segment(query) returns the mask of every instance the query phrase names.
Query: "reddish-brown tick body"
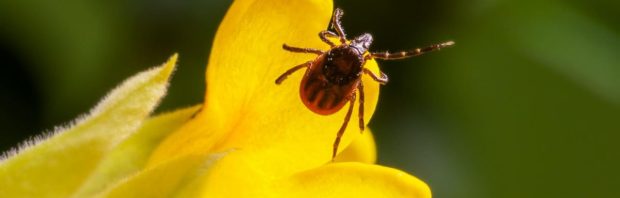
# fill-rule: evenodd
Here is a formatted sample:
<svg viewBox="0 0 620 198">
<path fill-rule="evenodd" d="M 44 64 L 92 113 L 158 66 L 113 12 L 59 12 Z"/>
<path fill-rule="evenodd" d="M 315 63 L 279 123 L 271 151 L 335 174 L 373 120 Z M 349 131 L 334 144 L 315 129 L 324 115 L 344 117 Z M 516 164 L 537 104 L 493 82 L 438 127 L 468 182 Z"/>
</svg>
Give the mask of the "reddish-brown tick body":
<svg viewBox="0 0 620 198">
<path fill-rule="evenodd" d="M 324 54 L 317 57 L 308 67 L 300 86 L 300 96 L 305 106 L 317 114 L 326 115 L 332 114 L 340 110 L 348 101 L 350 96 L 355 92 L 357 87 L 360 82 L 360 78 L 365 61 L 361 53 L 353 48 L 346 45 L 341 46 L 331 49 Z"/>
<path fill-rule="evenodd" d="M 361 79 L 362 74 L 367 74 L 380 84 L 386 84 L 389 78 L 382 72 L 377 75 L 364 67 L 366 61 L 374 58 L 387 60 L 400 59 L 416 56 L 428 52 L 437 50 L 455 44 L 451 41 L 422 48 L 391 54 L 387 52 L 381 53 L 367 53 L 373 39 L 371 35 L 367 33 L 355 38 L 348 43 L 345 34 L 340 23 L 340 19 L 343 13 L 341 9 L 336 9 L 332 19 L 332 25 L 335 29 L 336 33 L 326 30 L 320 32 L 319 37 L 332 48 L 326 51 L 317 49 L 292 47 L 285 44 L 282 46 L 285 50 L 298 53 L 313 53 L 319 56 L 313 60 L 293 67 L 285 72 L 276 79 L 275 83 L 280 84 L 290 75 L 296 71 L 303 68 L 307 68 L 300 86 L 300 96 L 302 101 L 307 108 L 316 113 L 322 115 L 331 115 L 341 110 L 348 101 L 350 104 L 347 113 L 334 141 L 332 156 L 332 160 L 337 153 L 340 140 L 350 119 L 356 99 L 356 92 L 359 92 L 359 127 L 362 132 L 365 126 L 364 117 L 364 91 Z M 327 38 L 332 37 L 339 38 L 340 44 L 337 45 Z"/>
</svg>

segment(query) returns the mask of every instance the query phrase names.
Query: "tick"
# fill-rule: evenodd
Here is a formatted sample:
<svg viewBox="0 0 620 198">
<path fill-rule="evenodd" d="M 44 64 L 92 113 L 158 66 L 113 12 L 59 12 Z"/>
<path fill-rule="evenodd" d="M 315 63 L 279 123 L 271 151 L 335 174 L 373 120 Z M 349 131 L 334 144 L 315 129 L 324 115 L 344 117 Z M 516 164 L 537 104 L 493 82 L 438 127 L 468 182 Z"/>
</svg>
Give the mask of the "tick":
<svg viewBox="0 0 620 198">
<path fill-rule="evenodd" d="M 366 61 L 372 59 L 394 60 L 412 57 L 453 45 L 453 41 L 432 45 L 427 47 L 393 53 L 386 52 L 378 53 L 368 51 L 373 39 L 372 34 L 365 33 L 348 42 L 340 21 L 344 12 L 338 8 L 333 12 L 332 25 L 336 32 L 326 30 L 319 32 L 319 38 L 331 47 L 328 51 L 323 51 L 318 49 L 293 47 L 283 43 L 283 49 L 295 53 L 312 53 L 318 55 L 315 59 L 290 68 L 276 79 L 275 83 L 279 85 L 290 75 L 300 69 L 307 68 L 300 86 L 300 96 L 304 105 L 313 112 L 322 115 L 332 115 L 344 107 L 346 103 L 350 103 L 344 121 L 337 134 L 333 145 L 332 160 L 336 155 L 341 138 L 350 120 L 356 99 L 356 92 L 359 92 L 359 108 L 358 112 L 359 126 L 362 133 L 365 125 L 363 116 L 364 112 L 364 90 L 361 78 L 363 74 L 369 75 L 374 81 L 384 85 L 388 82 L 388 77 L 382 72 L 378 75 L 364 67 Z M 328 37 L 339 38 L 340 45 L 333 43 Z"/>
</svg>

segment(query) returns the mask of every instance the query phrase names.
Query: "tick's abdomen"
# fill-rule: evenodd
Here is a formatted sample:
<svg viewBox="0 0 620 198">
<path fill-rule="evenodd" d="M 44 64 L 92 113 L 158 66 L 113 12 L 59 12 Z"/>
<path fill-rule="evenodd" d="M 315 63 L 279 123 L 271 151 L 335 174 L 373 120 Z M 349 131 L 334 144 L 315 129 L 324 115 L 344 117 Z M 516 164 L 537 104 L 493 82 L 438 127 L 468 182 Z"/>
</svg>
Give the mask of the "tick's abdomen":
<svg viewBox="0 0 620 198">
<path fill-rule="evenodd" d="M 334 113 L 341 109 L 349 100 L 350 95 L 354 92 L 362 72 L 363 58 L 356 50 L 349 47 L 344 46 L 334 48 L 318 58 L 313 62 L 311 67 L 306 72 L 306 77 L 302 80 L 300 90 L 300 95 L 303 102 L 309 109 L 318 114 L 325 115 L 329 115 Z"/>
</svg>

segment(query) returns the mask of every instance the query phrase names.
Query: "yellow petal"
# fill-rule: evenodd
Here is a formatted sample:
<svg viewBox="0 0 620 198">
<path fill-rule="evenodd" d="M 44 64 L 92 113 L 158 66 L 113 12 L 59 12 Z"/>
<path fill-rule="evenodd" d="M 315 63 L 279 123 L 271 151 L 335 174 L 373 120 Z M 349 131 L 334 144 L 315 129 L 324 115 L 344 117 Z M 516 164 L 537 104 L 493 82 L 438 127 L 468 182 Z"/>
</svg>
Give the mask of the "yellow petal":
<svg viewBox="0 0 620 198">
<path fill-rule="evenodd" d="M 279 176 L 266 171 L 258 161 L 269 161 L 274 160 L 267 155 L 262 156 L 249 153 L 244 150 L 237 150 L 223 157 L 209 168 L 208 173 L 201 176 L 202 185 L 202 197 L 334 197 L 415 197 L 426 198 L 431 197 L 430 189 L 424 182 L 400 170 L 374 165 L 356 162 L 331 163 L 311 169 L 284 176 Z M 294 162 L 297 158 L 291 157 L 288 164 L 271 164 L 279 169 L 290 169 L 289 164 Z"/>
<path fill-rule="evenodd" d="M 363 134 L 355 139 L 345 150 L 338 154 L 334 160 L 336 162 L 360 162 L 372 164 L 376 163 L 377 154 L 375 142 L 374 138 L 370 129 L 367 127 Z"/>
<path fill-rule="evenodd" d="M 0 162 L 0 197 L 66 197 L 72 194 L 97 166 L 108 152 L 121 141 L 140 127 L 144 118 L 148 116 L 166 92 L 168 80 L 175 66 L 177 56 L 173 55 L 167 63 L 162 66 L 138 74 L 126 81 L 110 93 L 86 116 L 75 121 L 73 126 L 60 129 L 53 133 L 51 137 L 45 140 L 37 140 L 12 156 Z"/>
<path fill-rule="evenodd" d="M 201 183 L 195 180 L 204 175 L 212 164 L 226 154 L 224 153 L 205 156 L 187 155 L 170 160 L 151 169 L 147 169 L 112 186 L 105 191 L 100 193 L 96 197 L 122 198 L 125 197 L 172 197 L 179 194 L 184 195 L 190 195 L 196 192 L 195 185 Z M 195 196 L 184 196 L 187 197 L 197 197 Z"/>
<path fill-rule="evenodd" d="M 133 134 L 108 153 L 98 165 L 96 169 L 92 172 L 87 180 L 83 182 L 80 188 L 72 197 L 91 197 L 128 176 L 136 173 L 143 169 L 151 153 L 161 140 L 191 118 L 199 109 L 200 105 L 187 108 L 164 114 L 148 119 L 138 131 Z"/>
<path fill-rule="evenodd" d="M 399 197 L 414 198 L 431 198 L 431 193 L 429 187 L 422 181 L 404 172 L 395 169 L 374 165 L 352 162 L 345 163 L 334 163 L 298 174 L 274 184 L 274 189 L 280 197 L 332 197 L 336 198 L 349 197 L 386 197 L 395 198 Z"/>
<path fill-rule="evenodd" d="M 207 89 L 205 108 L 197 117 L 165 140 L 152 157 L 150 165 L 156 164 L 178 155 L 208 153 L 232 149 L 257 151 L 259 156 L 272 156 L 267 160 L 261 159 L 256 166 L 284 174 L 319 166 L 331 160 L 332 146 L 337 132 L 343 121 L 348 105 L 335 114 L 327 116 L 315 114 L 304 106 L 299 97 L 299 87 L 304 71 L 299 71 L 291 76 L 279 86 L 274 83 L 275 79 L 286 70 L 296 65 L 314 59 L 316 55 L 288 53 L 282 49 L 282 44 L 286 43 L 295 46 L 328 49 L 328 45 L 321 42 L 317 34 L 328 27 L 332 11 L 332 0 L 302 0 L 298 1 L 278 0 L 253 1 L 247 0 L 239 0 L 234 2 L 218 30 L 210 57 L 207 74 Z M 363 76 L 365 88 L 365 121 L 370 120 L 378 99 L 379 85 L 367 76 Z M 358 126 L 356 105 L 350 122 L 341 143 L 341 150 L 360 134 Z M 370 60 L 365 66 L 373 71 L 378 72 L 377 62 Z M 273 164 L 287 164 L 287 168 L 277 169 Z M 287 160 L 294 156 L 295 160 Z"/>
</svg>

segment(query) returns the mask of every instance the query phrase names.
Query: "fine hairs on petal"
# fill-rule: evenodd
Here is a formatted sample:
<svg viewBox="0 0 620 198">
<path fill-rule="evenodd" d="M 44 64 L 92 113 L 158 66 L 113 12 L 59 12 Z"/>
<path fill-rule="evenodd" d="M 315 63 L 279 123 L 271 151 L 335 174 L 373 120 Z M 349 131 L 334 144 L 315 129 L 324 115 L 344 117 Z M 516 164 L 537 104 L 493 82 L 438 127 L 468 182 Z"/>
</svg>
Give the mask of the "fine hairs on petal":
<svg viewBox="0 0 620 198">
<path fill-rule="evenodd" d="M 99 116 L 107 110 L 113 108 L 114 105 L 119 105 L 115 103 L 147 81 L 156 78 L 166 78 L 172 74 L 176 68 L 176 66 L 171 67 L 157 66 L 141 72 L 125 80 L 113 89 L 97 103 L 98 104 L 87 113 L 80 115 L 75 119 L 59 126 L 55 126 L 53 130 L 45 131 L 38 135 L 33 136 L 18 144 L 16 148 L 12 148 L 7 151 L 0 154 L 0 163 L 19 153 L 26 151 L 44 141 L 80 126 Z M 149 89 L 150 92 L 159 92 L 151 95 L 164 95 L 169 85 L 168 80 L 164 85 L 164 89 Z M 157 76 L 165 69 L 170 69 L 167 76 Z M 126 133 L 124 134 L 113 134 L 116 135 L 123 135 L 118 139 L 123 139 L 130 134 Z M 161 98 L 158 98 L 154 105 L 157 106 L 161 102 Z M 169 59 L 177 59 L 177 54 L 175 54 Z M 128 126 L 126 127 L 134 128 L 138 126 Z M 149 110 L 148 114 L 152 113 L 153 110 Z"/>
<path fill-rule="evenodd" d="M 45 131 L 40 134 L 29 137 L 25 140 L 19 143 L 18 143 L 17 147 L 10 148 L 10 149 L 0 154 L 0 163 L 17 154 L 43 141 L 52 137 L 56 134 L 63 132 L 61 131 L 66 131 L 81 121 L 85 115 L 81 115 L 76 119 L 69 122 L 69 123 L 58 126 L 55 126 L 53 130 L 49 131 Z"/>
</svg>

